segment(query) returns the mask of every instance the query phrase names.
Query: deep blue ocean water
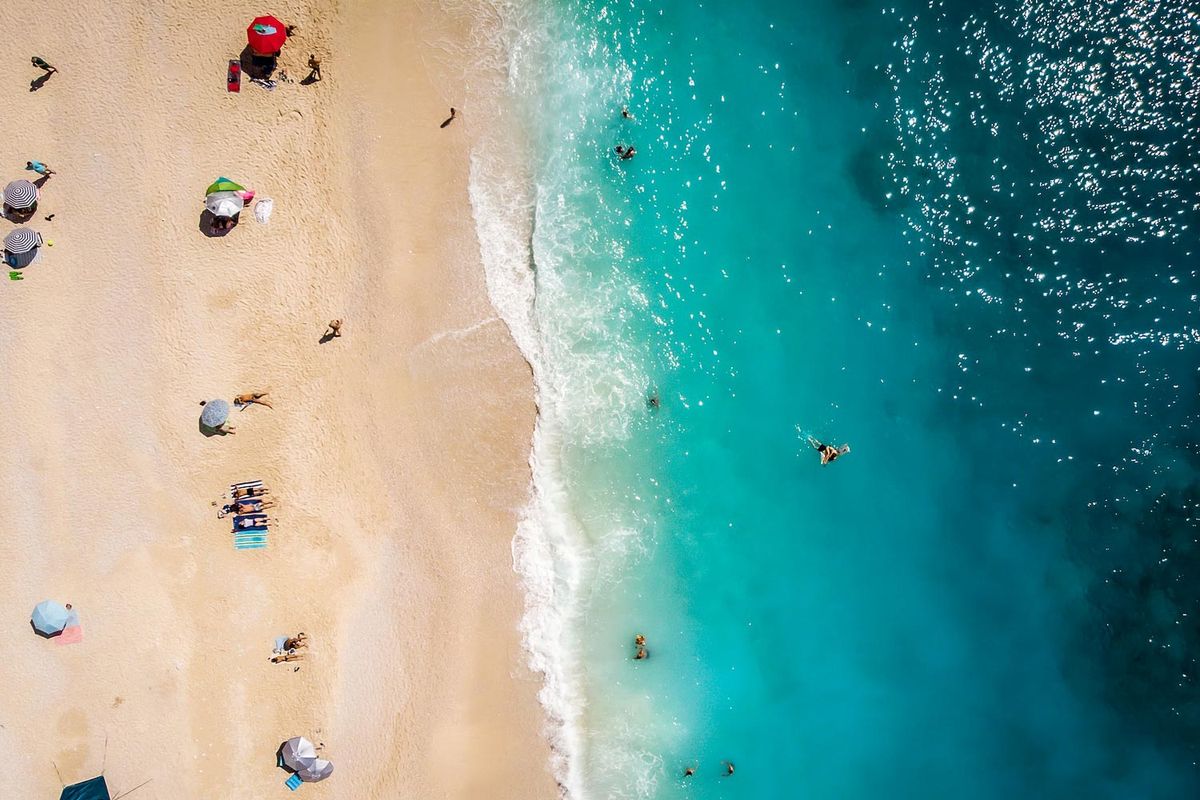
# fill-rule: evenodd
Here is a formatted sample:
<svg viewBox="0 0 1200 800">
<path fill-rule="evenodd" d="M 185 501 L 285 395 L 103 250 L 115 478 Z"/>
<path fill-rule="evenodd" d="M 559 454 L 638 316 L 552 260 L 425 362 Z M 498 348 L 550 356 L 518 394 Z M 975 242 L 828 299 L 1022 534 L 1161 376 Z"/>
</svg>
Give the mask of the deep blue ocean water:
<svg viewBox="0 0 1200 800">
<path fill-rule="evenodd" d="M 1176 798 L 1200 796 L 1196 679 L 1200 584 L 1197 538 L 1197 219 L 1200 206 L 1200 6 L 1067 0 L 919 3 L 632 0 L 605 3 L 531 0 L 517 15 L 523 28 L 509 68 L 514 104 L 528 121 L 533 197 L 531 335 L 522 341 L 541 389 L 535 472 L 541 489 L 517 549 L 518 563 L 544 606 L 526 622 L 537 665 L 549 671 L 548 707 L 561 724 L 562 780 L 579 798 Z M 806 436 L 853 447 L 839 462 L 822 467 Z M 632 637 L 645 633 L 651 657 L 634 662 Z M 618 161 L 614 145 L 635 144 L 636 158 Z"/>
</svg>

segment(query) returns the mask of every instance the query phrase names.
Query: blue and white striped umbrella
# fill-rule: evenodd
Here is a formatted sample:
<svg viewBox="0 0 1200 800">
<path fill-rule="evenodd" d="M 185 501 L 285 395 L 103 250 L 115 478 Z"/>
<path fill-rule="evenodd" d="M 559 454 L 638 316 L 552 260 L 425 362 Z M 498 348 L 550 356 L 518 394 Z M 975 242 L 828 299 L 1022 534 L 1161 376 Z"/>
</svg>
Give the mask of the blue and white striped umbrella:
<svg viewBox="0 0 1200 800">
<path fill-rule="evenodd" d="M 28 228 L 18 227 L 9 232 L 4 239 L 4 249 L 10 253 L 18 255 L 30 253 L 42 244 L 41 236 L 36 232 Z"/>
<path fill-rule="evenodd" d="M 28 209 L 34 205 L 38 197 L 37 187 L 27 179 L 19 179 L 8 183 L 3 192 L 4 203 L 15 209 Z"/>
<path fill-rule="evenodd" d="M 215 429 L 219 427 L 228 419 L 230 408 L 228 401 L 216 399 L 208 401 L 205 405 L 200 418 L 201 423 L 208 428 Z"/>
</svg>

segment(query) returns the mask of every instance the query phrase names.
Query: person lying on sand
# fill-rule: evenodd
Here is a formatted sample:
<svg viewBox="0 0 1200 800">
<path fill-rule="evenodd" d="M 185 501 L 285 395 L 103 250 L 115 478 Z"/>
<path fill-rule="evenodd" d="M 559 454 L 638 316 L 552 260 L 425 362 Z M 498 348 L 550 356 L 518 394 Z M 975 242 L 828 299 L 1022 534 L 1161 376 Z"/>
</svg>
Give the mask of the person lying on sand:
<svg viewBox="0 0 1200 800">
<path fill-rule="evenodd" d="M 26 170 L 33 171 L 43 176 L 50 176 L 56 174 L 55 170 L 50 169 L 47 165 L 39 161 L 27 161 Z"/>
<path fill-rule="evenodd" d="M 302 660 L 305 655 L 298 653 L 278 653 L 270 657 L 271 663 L 281 663 Z"/>
<path fill-rule="evenodd" d="M 832 462 L 842 455 L 850 452 L 849 444 L 845 444 L 838 449 L 830 445 L 821 443 L 813 437 L 809 436 L 809 441 L 815 449 L 817 449 L 820 455 L 821 464 L 825 465 Z"/>
<path fill-rule="evenodd" d="M 259 404 L 269 408 L 274 408 L 271 404 L 261 399 L 266 396 L 269 392 L 252 392 L 238 395 L 234 399 L 235 405 L 243 406 L 247 406 L 251 404 Z"/>
<path fill-rule="evenodd" d="M 276 500 L 253 499 L 249 501 L 240 500 L 227 505 L 222 509 L 223 513 L 222 515 L 231 513 L 239 515 L 252 514 L 272 507 L 276 505 Z"/>
<path fill-rule="evenodd" d="M 31 61 L 32 65 L 45 71 L 48 73 L 56 73 L 57 69 L 39 56 L 32 56 Z"/>
<path fill-rule="evenodd" d="M 306 634 L 300 633 L 295 637 L 291 637 L 285 640 L 284 649 L 289 651 L 293 651 L 298 648 L 307 646 L 307 639 Z"/>
<path fill-rule="evenodd" d="M 262 486 L 256 487 L 240 487 L 235 490 L 233 496 L 234 500 L 246 497 L 261 497 L 269 493 L 269 488 Z"/>
<path fill-rule="evenodd" d="M 261 527 L 265 525 L 273 524 L 275 520 L 268 517 L 256 517 L 253 519 L 247 519 L 235 520 L 236 527 L 241 528 L 252 528 Z"/>
</svg>

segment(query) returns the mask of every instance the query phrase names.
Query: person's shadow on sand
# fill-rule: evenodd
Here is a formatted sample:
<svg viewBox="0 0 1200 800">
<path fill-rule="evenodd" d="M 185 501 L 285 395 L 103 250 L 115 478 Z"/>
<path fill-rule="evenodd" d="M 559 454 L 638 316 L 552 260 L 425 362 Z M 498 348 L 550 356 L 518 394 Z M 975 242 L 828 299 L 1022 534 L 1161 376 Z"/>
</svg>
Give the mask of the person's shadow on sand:
<svg viewBox="0 0 1200 800">
<path fill-rule="evenodd" d="M 30 82 L 30 92 L 35 92 L 42 88 L 54 73 L 52 72 L 47 72 Z"/>
<path fill-rule="evenodd" d="M 318 341 L 318 344 L 325 344 L 329 342 L 338 337 L 332 332 L 328 332 L 322 335 Z"/>
</svg>

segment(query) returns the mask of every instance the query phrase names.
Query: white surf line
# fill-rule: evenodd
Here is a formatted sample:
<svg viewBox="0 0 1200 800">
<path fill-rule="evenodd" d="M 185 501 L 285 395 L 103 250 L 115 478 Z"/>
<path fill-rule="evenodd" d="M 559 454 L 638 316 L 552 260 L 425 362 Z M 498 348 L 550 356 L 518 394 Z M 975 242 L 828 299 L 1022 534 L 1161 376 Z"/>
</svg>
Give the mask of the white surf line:
<svg viewBox="0 0 1200 800">
<path fill-rule="evenodd" d="M 428 347 L 432 347 L 447 338 L 458 339 L 469 337 L 490 324 L 503 321 L 499 316 L 492 316 L 467 327 L 438 332 L 413 347 L 411 352 L 416 353 Z"/>
</svg>

